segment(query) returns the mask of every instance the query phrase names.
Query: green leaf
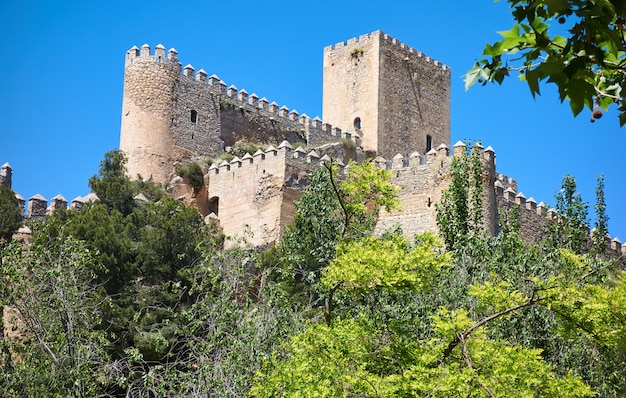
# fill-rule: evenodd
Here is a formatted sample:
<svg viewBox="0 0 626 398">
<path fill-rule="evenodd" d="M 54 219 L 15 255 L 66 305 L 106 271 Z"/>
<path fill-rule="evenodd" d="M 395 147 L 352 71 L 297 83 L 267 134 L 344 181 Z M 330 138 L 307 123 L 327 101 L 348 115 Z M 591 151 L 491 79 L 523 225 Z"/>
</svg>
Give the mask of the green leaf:
<svg viewBox="0 0 626 398">
<path fill-rule="evenodd" d="M 534 99 L 536 94 L 540 94 L 539 82 L 540 74 L 536 69 L 527 69 L 525 75 L 526 81 L 531 91 L 531 93 Z"/>
<path fill-rule="evenodd" d="M 570 80 L 566 87 L 566 92 L 570 102 L 570 106 L 574 116 L 577 116 L 583 109 L 586 104 L 590 109 L 593 105 L 593 95 L 595 94 L 595 90 L 594 86 L 581 78 Z"/>
<path fill-rule="evenodd" d="M 477 63 L 474 64 L 474 65 L 464 76 L 465 89 L 466 91 L 478 81 L 482 73 L 482 67 Z"/>
</svg>

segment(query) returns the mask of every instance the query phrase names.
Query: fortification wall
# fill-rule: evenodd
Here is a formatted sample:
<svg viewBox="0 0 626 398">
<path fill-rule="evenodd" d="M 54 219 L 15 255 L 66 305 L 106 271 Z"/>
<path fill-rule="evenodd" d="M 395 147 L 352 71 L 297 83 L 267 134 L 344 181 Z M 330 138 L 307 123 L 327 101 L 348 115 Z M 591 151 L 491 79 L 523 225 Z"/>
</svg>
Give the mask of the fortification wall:
<svg viewBox="0 0 626 398">
<path fill-rule="evenodd" d="M 451 182 L 451 165 L 453 157 L 449 156 L 447 147 L 442 144 L 436 150 L 432 150 L 425 156 L 414 153 L 407 157 L 398 154 L 390 160 L 379 157 L 374 160 L 378 167 L 389 169 L 393 172 L 392 182 L 400 188 L 399 195 L 402 209 L 389 213 L 382 213 L 376 228 L 378 234 L 397 225 L 401 226 L 403 231 L 408 234 L 414 234 L 430 231 L 438 232 L 435 205 L 440 202 L 443 191 L 447 189 Z M 538 204 L 534 198 L 528 198 L 522 193 L 517 191 L 517 181 L 504 175 L 496 172 L 496 153 L 490 146 L 485 149 L 478 143 L 471 150 L 477 151 L 482 164 L 483 206 L 483 225 L 488 233 L 495 236 L 499 231 L 498 222 L 503 210 L 518 209 L 521 236 L 527 242 L 537 242 L 545 237 L 545 231 L 556 215 L 555 209 L 550 209 L 542 202 Z M 467 152 L 466 146 L 461 142 L 457 142 L 454 146 L 453 156 L 459 156 Z"/>
<path fill-rule="evenodd" d="M 245 237 L 254 246 L 278 241 L 284 227 L 290 223 L 295 215 L 295 201 L 299 199 L 308 185 L 308 176 L 321 166 L 322 162 L 331 161 L 329 156 L 320 157 L 315 151 L 306 152 L 300 147 L 293 149 L 288 141 L 283 141 L 277 148 L 271 147 L 264 151 L 259 150 L 254 154 L 211 165 L 206 176 L 209 202 L 218 204 L 214 210 L 225 235 Z"/>
<path fill-rule="evenodd" d="M 407 157 L 397 153 L 390 161 L 378 156 L 374 161 L 377 167 L 392 170 L 392 183 L 399 188 L 400 209 L 388 213 L 382 212 L 376 227 L 375 233 L 379 234 L 388 229 L 400 226 L 405 234 L 413 235 L 428 231 L 439 232 L 436 220 L 436 204 L 440 202 L 443 192 L 450 186 L 452 157 L 449 153 L 449 149 L 444 143 L 422 156 L 416 151 Z M 497 223 L 497 212 L 494 186 L 495 176 L 495 152 L 489 147 L 485 149 L 478 145 L 472 149 L 478 151 L 483 167 L 482 181 L 483 185 L 483 222 L 486 229 L 493 234 Z M 466 152 L 466 146 L 458 141 L 454 146 L 453 156 L 460 156 Z"/>
<path fill-rule="evenodd" d="M 152 176 L 156 181 L 165 182 L 174 170 L 174 163 L 193 156 L 218 156 L 229 146 L 241 141 L 276 145 L 285 140 L 295 144 L 300 143 L 313 147 L 344 140 L 352 142 L 355 147 L 361 147 L 358 135 L 334 127 L 317 118 L 311 119 L 306 114 L 300 115 L 297 111 L 248 93 L 245 89 L 239 90 L 234 86 L 229 86 L 215 75 L 209 77 L 203 69 L 196 71 L 190 64 L 182 68 L 176 50 L 170 49 L 165 57 L 165 49 L 161 44 L 155 47 L 154 54 L 150 54 L 150 47 L 146 44 L 139 50 L 136 46 L 128 51 L 126 57 L 124 98 L 120 147 L 129 157 L 128 167 L 130 175 Z"/>
<path fill-rule="evenodd" d="M 265 152 L 259 151 L 252 156 L 246 155 L 242 159 L 236 158 L 229 162 L 225 161 L 217 165 L 213 165 L 209 168 L 208 177 L 208 193 L 209 201 L 217 201 L 217 215 L 224 233 L 228 236 L 245 236 L 252 245 L 259 245 L 277 240 L 280 233 L 282 194 L 285 172 L 285 149 L 278 150 L 272 147 Z"/>
<path fill-rule="evenodd" d="M 399 188 L 400 209 L 390 213 L 382 212 L 374 233 L 379 234 L 388 229 L 400 226 L 405 234 L 412 235 L 422 233 L 426 231 L 438 231 L 436 216 L 435 204 L 440 201 L 442 192 L 450 185 L 450 167 L 451 159 L 448 155 L 448 148 L 443 145 L 436 150 L 432 150 L 426 156 L 421 156 L 416 152 L 407 157 L 398 154 L 389 161 L 381 157 L 374 159 L 377 167 L 392 170 L 392 183 Z"/>
<path fill-rule="evenodd" d="M 343 131 L 327 123 L 323 123 L 318 117 L 312 119 L 305 114 L 300 115 L 296 109 L 291 110 L 286 106 L 280 106 L 275 102 L 270 102 L 265 98 L 260 99 L 255 93 L 249 95 L 245 89 L 239 90 L 234 86 L 227 87 L 223 84 L 224 91 L 220 96 L 220 137 L 226 146 L 234 145 L 237 141 L 247 141 L 262 144 L 278 145 L 285 140 L 294 145 L 303 144 L 309 147 L 315 147 L 344 140 L 351 141 L 357 147 L 361 147 L 361 141 L 357 135 L 348 131 Z"/>
<path fill-rule="evenodd" d="M 519 217 L 520 229 L 520 233 L 525 241 L 535 243 L 543 239 L 551 221 L 556 217 L 556 211 L 547 207 L 544 202 L 537 203 L 533 197 L 528 198 L 521 192 L 517 192 L 517 181 L 500 173 L 494 185 L 497 196 L 497 205 L 499 209 L 517 209 Z"/>
<path fill-rule="evenodd" d="M 186 65 L 183 70 L 183 74 L 178 76 L 173 88 L 172 116 L 171 131 L 176 145 L 197 156 L 214 156 L 224 151 L 224 145 L 220 137 L 220 94 L 222 90 L 221 81 L 211 86 L 207 85 L 207 74 L 202 69 L 195 73 L 192 65 Z"/>
</svg>

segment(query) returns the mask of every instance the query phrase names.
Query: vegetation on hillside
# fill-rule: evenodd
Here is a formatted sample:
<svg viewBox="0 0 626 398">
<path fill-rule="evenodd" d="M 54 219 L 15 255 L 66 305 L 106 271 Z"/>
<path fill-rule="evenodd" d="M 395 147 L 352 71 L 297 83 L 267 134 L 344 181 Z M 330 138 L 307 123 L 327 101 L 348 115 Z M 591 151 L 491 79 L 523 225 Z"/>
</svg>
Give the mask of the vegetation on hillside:
<svg viewBox="0 0 626 398">
<path fill-rule="evenodd" d="M 107 152 L 98 173 L 89 183 L 101 200 L 76 211 L 59 211 L 43 224 L 32 224 L 33 236 L 28 246 L 12 241 L 2 248 L 0 299 L 8 332 L 0 342 L 0 396 L 122 397 L 205 396 L 231 397 L 310 396 L 487 397 L 504 396 L 617 397 L 626 394 L 626 282 L 617 264 L 579 235 L 587 229 L 587 206 L 577 194 L 573 177 L 566 177 L 556 199 L 559 214 L 545 241 L 534 244 L 523 243 L 514 209 L 502 218 L 498 236 L 488 236 L 480 227 L 480 181 L 472 156 L 455 158 L 451 186 L 438 208 L 443 240 L 429 233 L 409 238 L 396 229 L 375 237 L 371 234 L 380 210 L 397 207 L 397 195 L 386 170 L 376 170 L 372 164 L 352 165 L 342 177 L 330 163 L 310 176 L 310 187 L 297 204 L 297 217 L 274 248 L 224 250 L 218 229 L 206 225 L 197 211 L 167 197 L 157 185 L 125 178 L 123 153 Z M 599 179 L 596 211 L 604 214 L 602 184 Z M 131 199 L 140 191 L 152 199 L 148 202 Z M 4 214 L 11 201 L 0 202 L 0 214 Z M 607 217 L 596 217 L 601 225 L 606 228 Z"/>
</svg>

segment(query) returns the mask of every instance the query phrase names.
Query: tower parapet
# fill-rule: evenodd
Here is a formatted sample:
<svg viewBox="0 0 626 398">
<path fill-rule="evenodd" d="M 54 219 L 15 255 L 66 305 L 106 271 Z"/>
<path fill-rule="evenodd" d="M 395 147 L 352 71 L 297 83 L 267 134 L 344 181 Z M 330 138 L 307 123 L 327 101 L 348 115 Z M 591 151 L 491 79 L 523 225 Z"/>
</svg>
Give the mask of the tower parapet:
<svg viewBox="0 0 626 398">
<path fill-rule="evenodd" d="M 0 169 L 0 185 L 3 185 L 8 187 L 9 188 L 13 187 L 12 186 L 12 168 L 8 162 L 6 162 Z"/>
</svg>

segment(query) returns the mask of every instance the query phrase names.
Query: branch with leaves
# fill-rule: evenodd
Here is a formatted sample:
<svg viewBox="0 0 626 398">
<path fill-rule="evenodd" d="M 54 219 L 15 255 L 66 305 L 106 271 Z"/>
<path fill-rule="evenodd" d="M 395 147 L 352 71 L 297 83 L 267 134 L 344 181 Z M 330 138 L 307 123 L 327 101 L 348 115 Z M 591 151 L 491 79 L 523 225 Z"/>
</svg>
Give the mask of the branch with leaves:
<svg viewBox="0 0 626 398">
<path fill-rule="evenodd" d="M 465 75 L 466 90 L 477 83 L 484 85 L 490 82 L 501 84 L 512 72 L 518 72 L 520 79 L 527 83 L 533 97 L 540 93 L 540 82 L 552 83 L 557 86 L 561 102 L 568 100 L 574 116 L 578 115 L 586 106 L 592 113 L 591 121 L 601 118 L 604 110 L 608 110 L 613 103 L 618 107 L 620 126 L 626 125 L 626 98 L 624 94 L 626 83 L 626 42 L 624 28 L 626 21 L 626 2 L 617 0 L 508 0 L 515 23 L 510 30 L 499 32 L 503 39 L 485 47 L 482 56 Z"/>
</svg>

